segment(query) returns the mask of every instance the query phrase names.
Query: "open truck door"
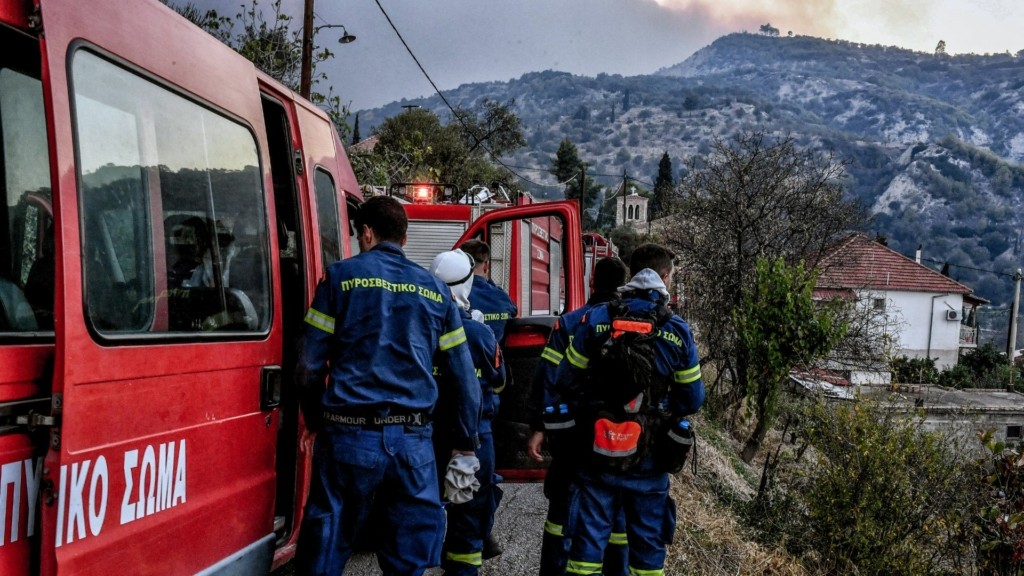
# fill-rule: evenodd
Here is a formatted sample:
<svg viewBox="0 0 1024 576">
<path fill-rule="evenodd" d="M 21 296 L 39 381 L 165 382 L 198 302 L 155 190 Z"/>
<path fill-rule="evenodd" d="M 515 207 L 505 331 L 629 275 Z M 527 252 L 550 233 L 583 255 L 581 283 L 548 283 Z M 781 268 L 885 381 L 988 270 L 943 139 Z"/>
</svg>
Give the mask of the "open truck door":
<svg viewBox="0 0 1024 576">
<path fill-rule="evenodd" d="M 273 205 L 269 200 L 262 108 L 255 70 L 249 62 L 156 2 L 49 0 L 40 3 L 43 88 L 51 159 L 54 237 L 55 347 L 49 432 L 39 491 L 42 524 L 40 574 L 160 574 L 213 573 L 233 566 L 236 574 L 267 572 L 274 549 L 274 476 L 281 335 L 272 318 L 280 302 L 269 282 L 277 242 L 267 228 Z"/>
<path fill-rule="evenodd" d="M 536 480 L 542 478 L 546 464 L 534 462 L 526 453 L 526 444 L 530 433 L 527 403 L 540 357 L 557 315 L 584 305 L 582 236 L 577 202 L 561 201 L 497 209 L 485 213 L 471 223 L 456 245 L 471 239 L 481 239 L 491 246 L 491 280 L 509 293 L 519 310 L 519 316 L 506 323 L 503 351 L 506 364 L 512 375 L 512 382 L 500 393 L 500 408 L 494 424 L 496 468 L 508 480 Z"/>
</svg>

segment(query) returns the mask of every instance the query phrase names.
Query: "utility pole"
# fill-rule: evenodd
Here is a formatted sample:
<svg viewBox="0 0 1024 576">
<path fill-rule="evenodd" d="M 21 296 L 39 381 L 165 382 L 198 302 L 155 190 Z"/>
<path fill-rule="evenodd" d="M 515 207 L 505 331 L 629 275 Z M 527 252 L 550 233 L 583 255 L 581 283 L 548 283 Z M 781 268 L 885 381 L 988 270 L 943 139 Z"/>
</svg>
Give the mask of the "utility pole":
<svg viewBox="0 0 1024 576">
<path fill-rule="evenodd" d="M 300 79 L 300 95 L 307 99 L 311 96 L 313 36 L 315 32 L 313 24 L 314 20 L 314 0 L 304 0 L 304 11 L 302 35 L 302 45 Z"/>
<path fill-rule="evenodd" d="M 626 218 L 627 210 L 626 201 L 628 181 L 628 176 L 626 171 L 624 168 L 623 172 L 622 199 L 622 224 L 624 228 L 626 224 Z"/>
<path fill-rule="evenodd" d="M 581 226 L 583 226 L 586 214 L 585 209 L 584 196 L 586 188 L 585 164 L 581 164 L 580 169 L 580 179 L 579 198 L 578 196 L 581 222 Z"/>
<path fill-rule="evenodd" d="M 1017 320 L 1019 308 L 1020 296 L 1020 291 L 1022 276 L 1022 270 L 1018 268 L 1014 276 L 1015 283 L 1013 300 L 1009 322 L 1009 329 L 1007 345 L 1007 355 L 1010 365 L 1010 373 L 1007 391 L 1012 393 L 1014 389 L 1013 375 L 1014 377 L 1014 353 L 1016 348 Z"/>
</svg>

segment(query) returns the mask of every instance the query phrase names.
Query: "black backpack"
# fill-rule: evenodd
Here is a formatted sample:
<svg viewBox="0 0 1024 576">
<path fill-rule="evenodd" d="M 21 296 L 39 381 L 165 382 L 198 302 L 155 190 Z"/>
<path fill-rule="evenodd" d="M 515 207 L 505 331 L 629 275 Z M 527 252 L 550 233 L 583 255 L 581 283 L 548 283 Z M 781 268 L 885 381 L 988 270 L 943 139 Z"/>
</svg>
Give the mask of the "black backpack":
<svg viewBox="0 0 1024 576">
<path fill-rule="evenodd" d="M 631 311 L 624 302 L 618 300 L 608 303 L 609 319 L 608 334 L 597 355 L 590 360 L 588 382 L 585 394 L 592 418 L 592 438 L 593 461 L 597 468 L 614 471 L 628 471 L 654 452 L 656 442 L 669 415 L 659 413 L 656 405 L 668 391 L 668 382 L 665 376 L 657 374 L 655 363 L 656 344 L 661 326 L 671 318 L 672 312 L 662 304 L 643 312 Z"/>
</svg>

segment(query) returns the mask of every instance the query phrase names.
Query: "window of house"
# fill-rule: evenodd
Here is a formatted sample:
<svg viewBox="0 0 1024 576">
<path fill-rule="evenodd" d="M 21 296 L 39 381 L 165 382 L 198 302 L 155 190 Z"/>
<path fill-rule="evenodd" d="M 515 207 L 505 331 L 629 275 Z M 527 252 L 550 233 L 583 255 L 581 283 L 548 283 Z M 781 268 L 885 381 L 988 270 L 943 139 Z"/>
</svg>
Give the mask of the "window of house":
<svg viewBox="0 0 1024 576">
<path fill-rule="evenodd" d="M 263 332 L 269 326 L 270 308 L 268 245 L 264 192 L 255 138 L 245 126 L 87 51 L 78 51 L 72 61 L 74 122 L 78 159 L 86 317 L 94 330 L 106 338 L 150 333 Z"/>
<path fill-rule="evenodd" d="M 1008 425 L 1006 428 L 1006 438 L 1009 440 L 1016 440 L 1021 439 L 1022 427 L 1019 425 Z"/>
<path fill-rule="evenodd" d="M 885 310 L 886 306 L 886 298 L 873 298 L 873 308 L 876 310 Z"/>
</svg>

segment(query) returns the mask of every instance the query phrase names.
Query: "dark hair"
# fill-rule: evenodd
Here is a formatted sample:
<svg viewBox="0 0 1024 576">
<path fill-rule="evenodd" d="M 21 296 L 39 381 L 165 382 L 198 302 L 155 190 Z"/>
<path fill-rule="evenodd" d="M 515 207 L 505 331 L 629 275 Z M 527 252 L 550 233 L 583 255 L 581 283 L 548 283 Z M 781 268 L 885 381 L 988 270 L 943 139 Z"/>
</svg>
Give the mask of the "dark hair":
<svg viewBox="0 0 1024 576">
<path fill-rule="evenodd" d="M 675 258 L 675 253 L 665 246 L 653 243 L 647 243 L 636 248 L 632 253 L 630 257 L 630 274 L 635 275 L 644 269 L 648 268 L 663 276 L 671 272 L 673 268 L 673 261 Z"/>
<path fill-rule="evenodd" d="M 595 264 L 593 272 L 593 288 L 595 293 L 612 293 L 627 282 L 627 267 L 621 260 L 615 257 L 606 257 L 601 259 Z"/>
<path fill-rule="evenodd" d="M 489 261 L 490 257 L 490 246 L 482 240 L 473 239 L 465 242 L 459 246 L 460 249 L 470 255 L 478 265 Z"/>
<path fill-rule="evenodd" d="M 363 226 L 368 226 L 375 234 L 378 240 L 399 243 L 403 241 L 406 237 L 408 226 L 408 218 L 400 202 L 389 196 L 376 196 L 368 199 L 359 207 L 354 216 L 354 221 L 357 234 L 361 233 Z"/>
</svg>

